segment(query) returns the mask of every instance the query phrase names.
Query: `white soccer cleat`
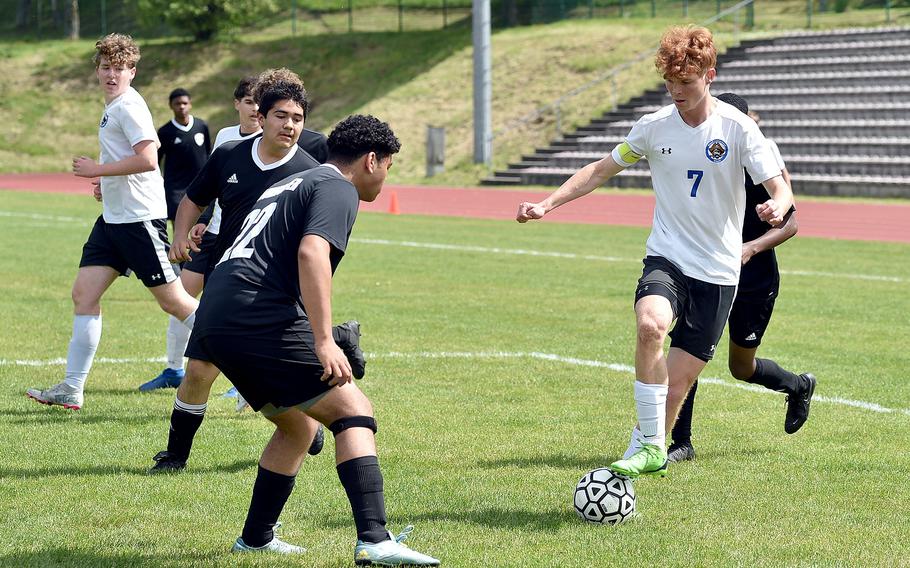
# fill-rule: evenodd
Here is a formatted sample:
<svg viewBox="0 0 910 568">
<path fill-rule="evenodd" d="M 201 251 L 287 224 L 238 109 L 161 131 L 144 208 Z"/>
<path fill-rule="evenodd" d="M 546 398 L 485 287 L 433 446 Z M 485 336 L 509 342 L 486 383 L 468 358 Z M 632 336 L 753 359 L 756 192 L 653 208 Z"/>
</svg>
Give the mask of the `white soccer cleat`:
<svg viewBox="0 0 910 568">
<path fill-rule="evenodd" d="M 27 396 L 40 403 L 48 405 L 58 405 L 64 407 L 65 409 L 78 410 L 83 406 L 84 398 L 81 390 L 62 382 L 45 390 L 35 389 L 28 389 L 26 393 Z"/>
<path fill-rule="evenodd" d="M 242 537 L 238 537 L 231 549 L 231 552 L 271 552 L 288 555 L 295 554 L 302 554 L 306 552 L 305 548 L 287 543 L 275 537 L 268 543 L 260 547 L 252 547 L 248 545 L 243 541 Z"/>
</svg>

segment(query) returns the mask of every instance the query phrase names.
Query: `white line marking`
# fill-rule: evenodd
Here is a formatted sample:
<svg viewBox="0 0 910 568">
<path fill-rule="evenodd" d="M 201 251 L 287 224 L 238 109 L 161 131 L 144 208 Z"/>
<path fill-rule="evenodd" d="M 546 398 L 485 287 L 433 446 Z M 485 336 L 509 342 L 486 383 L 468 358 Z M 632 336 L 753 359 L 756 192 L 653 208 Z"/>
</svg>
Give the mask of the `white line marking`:
<svg viewBox="0 0 910 568">
<path fill-rule="evenodd" d="M 368 244 L 466 252 L 472 252 L 507 255 L 516 255 L 613 262 L 624 262 L 640 264 L 643 260 L 639 259 L 606 256 L 588 255 L 560 252 L 554 252 L 520 249 L 511 249 L 492 247 L 409 241 L 396 241 L 383 239 L 361 238 L 350 238 L 352 242 Z M 907 278 L 887 276 L 860 274 L 807 271 L 798 270 L 794 271 L 786 270 L 780 270 L 781 274 L 796 276 L 830 278 L 837 278 L 858 280 L 896 282 L 900 283 L 907 282 Z"/>
<path fill-rule="evenodd" d="M 486 351 L 484 352 L 423 352 L 405 353 L 401 352 L 367 353 L 367 357 L 381 359 L 395 358 L 400 359 L 431 359 L 450 358 L 473 359 L 517 359 L 528 358 L 544 360 L 584 367 L 605 368 L 621 373 L 634 374 L 634 367 L 630 365 L 562 356 L 555 354 L 539 352 L 518 352 Z M 882 414 L 901 413 L 910 416 L 910 409 L 894 409 L 882 406 L 876 403 L 819 395 L 814 395 L 812 401 L 851 407 Z M 698 382 L 758 393 L 778 396 L 781 394 L 752 384 L 728 381 L 714 377 L 701 377 Z M 66 361 L 63 357 L 47 360 L 22 360 L 0 359 L 0 366 L 26 366 L 39 367 L 65 365 Z M 167 361 L 165 357 L 149 358 L 103 358 L 95 358 L 95 363 L 112 363 L 116 364 L 137 363 L 159 363 Z"/>
<path fill-rule="evenodd" d="M 34 213 L 26 213 L 6 211 L 0 211 L 0 217 L 15 217 L 39 220 L 46 220 L 62 222 L 70 222 L 85 223 L 92 222 L 92 218 L 83 218 L 64 216 L 49 215 Z"/>
</svg>

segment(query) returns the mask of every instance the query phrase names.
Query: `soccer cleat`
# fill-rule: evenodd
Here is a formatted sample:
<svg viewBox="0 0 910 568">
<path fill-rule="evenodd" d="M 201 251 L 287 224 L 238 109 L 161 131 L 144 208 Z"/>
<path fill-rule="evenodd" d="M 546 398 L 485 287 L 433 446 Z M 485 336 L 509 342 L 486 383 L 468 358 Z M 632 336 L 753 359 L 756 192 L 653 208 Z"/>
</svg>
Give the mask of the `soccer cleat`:
<svg viewBox="0 0 910 568">
<path fill-rule="evenodd" d="M 146 392 L 157 389 L 168 388 L 178 388 L 184 378 L 185 372 L 183 369 L 176 369 L 166 368 L 155 378 L 139 386 L 139 391 Z"/>
<path fill-rule="evenodd" d="M 322 451 L 324 444 L 325 439 L 324 428 L 322 424 L 319 424 L 316 433 L 309 449 L 308 450 L 308 454 L 313 456 L 318 455 Z"/>
<path fill-rule="evenodd" d="M 389 532 L 390 539 L 377 543 L 366 543 L 360 540 L 357 541 L 354 552 L 355 565 L 374 566 L 437 566 L 441 563 L 436 559 L 408 548 L 403 543 L 413 529 L 413 525 L 409 525 L 396 537 Z"/>
<path fill-rule="evenodd" d="M 249 404 L 239 391 L 236 391 L 236 404 L 235 411 L 239 413 L 246 409 L 249 405 Z"/>
<path fill-rule="evenodd" d="M 668 463 L 676 463 L 684 461 L 690 461 L 696 459 L 696 453 L 690 441 L 685 443 L 677 444 L 675 443 L 670 446 L 667 453 L 667 459 Z"/>
<path fill-rule="evenodd" d="M 643 475 L 658 475 L 662 477 L 666 475 L 668 463 L 667 454 L 663 448 L 654 444 L 643 443 L 642 448 L 630 457 L 626 459 L 617 460 L 609 466 L 609 469 L 616 473 L 633 479 Z"/>
<path fill-rule="evenodd" d="M 810 373 L 804 373 L 799 376 L 804 379 L 804 387 L 798 392 L 787 396 L 787 406 L 784 429 L 786 433 L 791 434 L 797 432 L 808 419 L 811 399 L 814 393 L 817 381 L 816 377 Z"/>
<path fill-rule="evenodd" d="M 264 545 L 259 547 L 252 547 L 248 545 L 243 541 L 242 537 L 238 537 L 231 549 L 231 552 L 274 552 L 280 554 L 302 554 L 306 552 L 305 548 L 287 543 L 274 536 L 272 540 Z"/>
<path fill-rule="evenodd" d="M 48 405 L 58 405 L 71 410 L 79 410 L 83 406 L 84 398 L 81 390 L 62 382 L 45 390 L 33 389 L 28 389 L 26 395 L 30 398 L 40 403 Z"/>
<path fill-rule="evenodd" d="M 152 458 L 156 462 L 153 467 L 149 469 L 148 473 L 152 474 L 167 473 L 176 473 L 182 470 L 186 467 L 186 459 L 181 459 L 176 455 L 168 451 L 161 451 Z"/>
<path fill-rule="evenodd" d="M 231 388 L 222 395 L 222 397 L 227 398 L 237 398 L 238 394 L 239 394 L 236 388 L 237 387 L 232 386 Z"/>
<path fill-rule="evenodd" d="M 359 340 L 361 335 L 360 330 L 360 324 L 355 319 L 336 326 L 340 331 L 340 337 L 341 341 L 338 344 L 346 356 L 352 368 L 352 374 L 357 379 L 362 379 L 365 374 L 365 367 L 366 363 L 364 354 L 360 347 Z"/>
</svg>

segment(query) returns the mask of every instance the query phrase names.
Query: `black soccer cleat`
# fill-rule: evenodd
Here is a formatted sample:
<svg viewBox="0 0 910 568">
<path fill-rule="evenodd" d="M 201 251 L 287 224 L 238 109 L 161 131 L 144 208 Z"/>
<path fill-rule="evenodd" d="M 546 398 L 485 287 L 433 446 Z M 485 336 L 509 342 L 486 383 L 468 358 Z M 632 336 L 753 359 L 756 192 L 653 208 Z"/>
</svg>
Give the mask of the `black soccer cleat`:
<svg viewBox="0 0 910 568">
<path fill-rule="evenodd" d="M 336 326 L 339 331 L 339 340 L 337 343 L 346 356 L 352 368 L 352 373 L 355 379 L 363 379 L 365 372 L 365 367 L 366 363 L 363 351 L 361 350 L 359 342 L 361 334 L 359 321 L 352 320 Z"/>
<path fill-rule="evenodd" d="M 319 423 L 318 428 L 311 445 L 308 450 L 308 454 L 313 456 L 317 455 L 322 451 L 324 444 L 325 438 L 323 425 Z"/>
<path fill-rule="evenodd" d="M 168 451 L 161 451 L 152 458 L 156 462 L 153 467 L 149 469 L 148 473 L 152 474 L 171 473 L 176 473 L 182 470 L 186 467 L 186 460 L 183 460 L 174 454 Z"/>
<path fill-rule="evenodd" d="M 678 444 L 674 442 L 668 449 L 668 455 L 667 459 L 669 463 L 677 463 L 685 461 L 691 461 L 696 458 L 696 454 L 693 445 L 689 442 L 682 443 Z"/>
<path fill-rule="evenodd" d="M 792 434 L 798 431 L 808 419 L 811 399 L 814 393 L 817 381 L 816 377 L 810 373 L 805 373 L 800 375 L 804 382 L 802 389 L 796 393 L 788 395 L 786 399 L 787 407 L 784 427 L 785 433 Z"/>
</svg>

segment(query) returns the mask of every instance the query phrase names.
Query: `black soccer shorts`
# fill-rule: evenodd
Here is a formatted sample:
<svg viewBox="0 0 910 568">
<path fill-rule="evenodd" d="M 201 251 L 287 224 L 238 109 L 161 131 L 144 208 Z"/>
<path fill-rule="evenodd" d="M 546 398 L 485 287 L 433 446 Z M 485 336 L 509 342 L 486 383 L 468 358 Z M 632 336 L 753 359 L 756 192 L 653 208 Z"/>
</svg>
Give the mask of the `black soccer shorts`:
<svg viewBox="0 0 910 568">
<path fill-rule="evenodd" d="M 120 224 L 112 224 L 104 221 L 103 216 L 99 216 L 84 246 L 79 266 L 105 266 L 113 268 L 123 276 L 129 276 L 132 271 L 149 288 L 172 282 L 178 278 L 179 269 L 170 263 L 168 259 L 169 242 L 167 236 L 166 220 L 162 219 Z"/>
<path fill-rule="evenodd" d="M 192 260 L 183 264 L 183 269 L 208 276 L 218 259 L 213 259 L 213 253 L 215 242 L 217 239 L 218 235 L 210 232 L 205 232 L 199 247 L 201 252 L 190 252 Z"/>
<path fill-rule="evenodd" d="M 772 289 L 760 291 L 740 292 L 735 298 L 729 318 L 729 333 L 730 341 L 738 346 L 751 349 L 759 347 L 763 336 L 769 324 L 778 293 L 778 287 L 776 282 Z"/>
<path fill-rule="evenodd" d="M 729 314 L 736 290 L 735 286 L 713 284 L 686 276 L 672 263 L 663 257 L 649 256 L 644 259 L 644 268 L 635 293 L 635 303 L 645 296 L 656 295 L 664 297 L 670 302 L 676 322 L 670 333 L 672 347 L 679 348 L 706 362 L 712 359 Z"/>
</svg>

